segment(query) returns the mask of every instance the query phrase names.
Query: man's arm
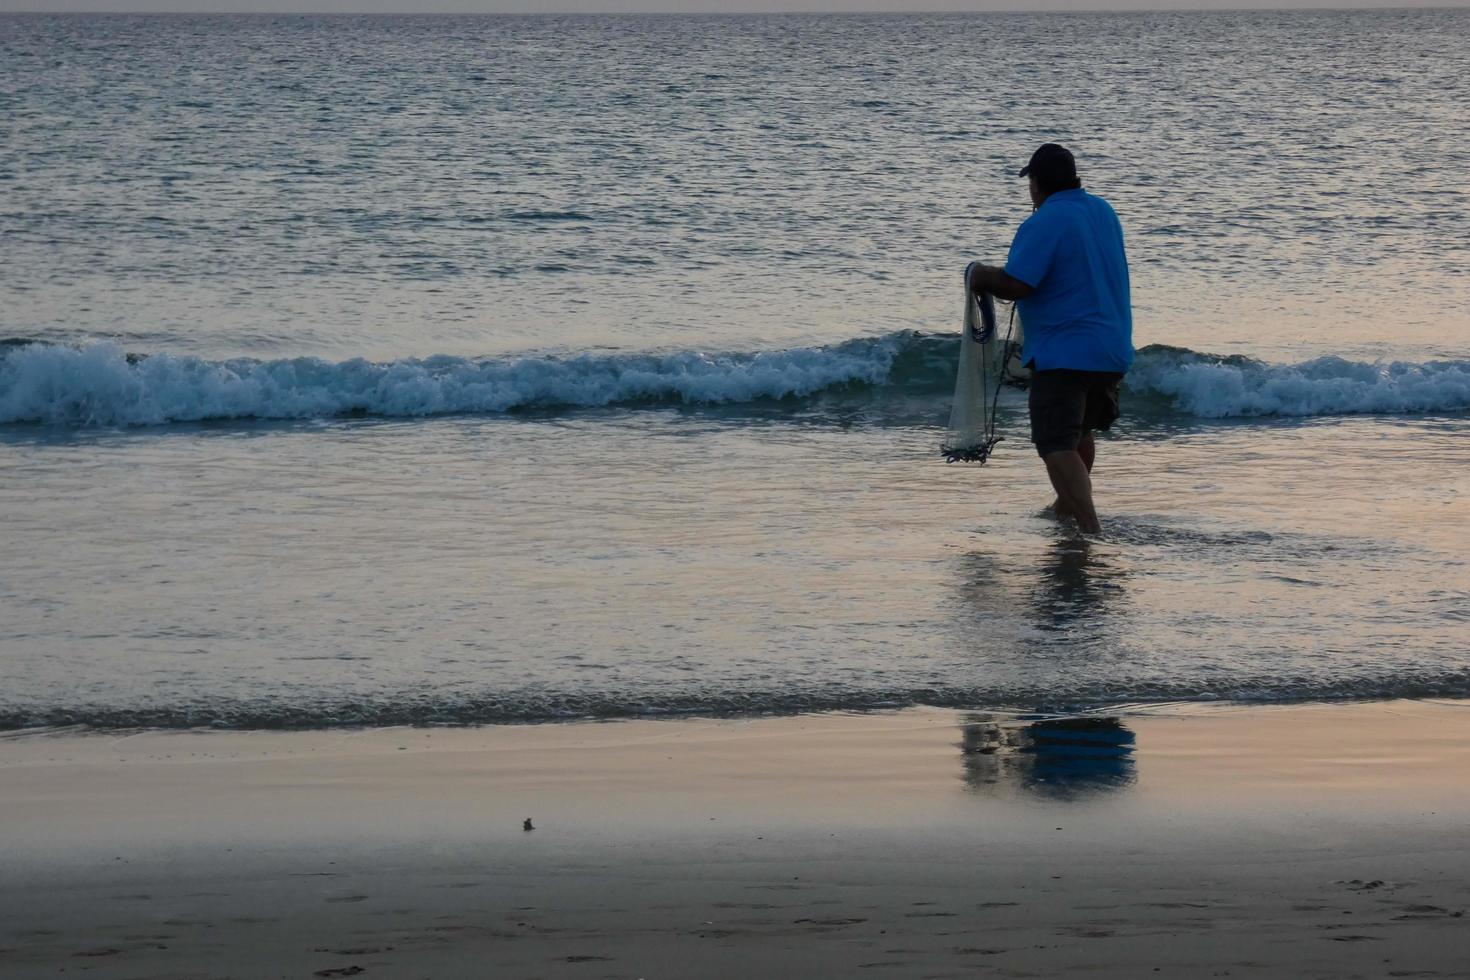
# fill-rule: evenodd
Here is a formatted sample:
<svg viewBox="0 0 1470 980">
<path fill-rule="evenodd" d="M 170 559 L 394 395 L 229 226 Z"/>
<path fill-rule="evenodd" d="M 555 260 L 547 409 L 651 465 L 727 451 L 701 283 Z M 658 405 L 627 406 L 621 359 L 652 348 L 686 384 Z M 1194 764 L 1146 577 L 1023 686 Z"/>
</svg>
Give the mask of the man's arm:
<svg viewBox="0 0 1470 980">
<path fill-rule="evenodd" d="M 976 263 L 971 272 L 969 287 L 972 292 L 986 292 L 1001 299 L 1012 301 L 1024 298 L 1034 292 L 1034 288 L 1024 282 L 1009 275 L 1003 268 L 988 266 Z"/>
</svg>

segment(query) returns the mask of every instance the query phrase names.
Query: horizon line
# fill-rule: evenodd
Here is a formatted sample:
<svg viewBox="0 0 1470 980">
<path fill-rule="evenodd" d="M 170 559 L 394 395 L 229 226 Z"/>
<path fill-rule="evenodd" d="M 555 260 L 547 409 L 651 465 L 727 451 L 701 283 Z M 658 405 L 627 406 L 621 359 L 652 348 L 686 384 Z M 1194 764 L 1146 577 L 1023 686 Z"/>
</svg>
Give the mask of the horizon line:
<svg viewBox="0 0 1470 980">
<path fill-rule="evenodd" d="M 713 17 L 786 16 L 844 16 L 1022 14 L 1075 15 L 1122 13 L 1168 13 L 1351 12 L 1470 9 L 1470 3 L 1439 3 L 1429 0 L 1425 2 L 1361 5 L 1311 4 L 1283 6 L 1259 5 L 1230 5 L 1195 7 L 1162 6 L 1145 2 L 1139 5 L 1077 9 L 1071 8 L 1001 7 L 968 9 L 872 9 L 850 10 L 812 9 L 766 10 L 760 9 L 710 10 L 624 9 L 605 11 L 581 10 L 502 11 L 480 10 L 384 10 L 300 9 L 285 10 L 137 8 L 124 10 L 44 9 L 0 10 L 0 15 L 53 16 L 81 15 L 106 16 L 161 16 L 172 15 L 238 17 L 318 16 L 323 17 L 368 15 L 402 17 L 458 16 L 463 17 L 605 17 L 624 16 Z"/>
</svg>

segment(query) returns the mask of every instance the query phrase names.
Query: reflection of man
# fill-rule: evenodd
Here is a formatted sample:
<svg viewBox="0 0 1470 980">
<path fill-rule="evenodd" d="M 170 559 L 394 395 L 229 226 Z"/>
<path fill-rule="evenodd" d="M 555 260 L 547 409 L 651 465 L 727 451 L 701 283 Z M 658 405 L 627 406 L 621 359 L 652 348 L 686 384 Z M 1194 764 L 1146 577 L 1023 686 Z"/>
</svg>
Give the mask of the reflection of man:
<svg viewBox="0 0 1470 980">
<path fill-rule="evenodd" d="M 1018 301 L 1025 333 L 1022 360 L 1033 369 L 1029 403 L 1033 441 L 1057 493 L 1056 513 L 1075 517 L 1085 533 L 1101 531 L 1093 503 L 1090 473 L 1096 452 L 1092 431 L 1108 428 L 1119 415 L 1118 386 L 1133 359 L 1130 289 L 1121 225 L 1110 204 L 1082 189 L 1072 153 L 1058 144 L 1042 145 L 1019 175 L 1027 177 L 1035 211 L 1016 232 L 1004 269 L 976 264 L 971 274 L 970 289 Z"/>
<path fill-rule="evenodd" d="M 1129 788 L 1137 780 L 1134 753 L 1135 734 L 1115 717 L 1086 717 L 1046 719 L 1026 725 L 992 715 L 969 715 L 962 725 L 964 780 L 972 791 L 991 793 L 1013 787 L 1048 799 L 1076 799 L 1100 792 Z"/>
</svg>

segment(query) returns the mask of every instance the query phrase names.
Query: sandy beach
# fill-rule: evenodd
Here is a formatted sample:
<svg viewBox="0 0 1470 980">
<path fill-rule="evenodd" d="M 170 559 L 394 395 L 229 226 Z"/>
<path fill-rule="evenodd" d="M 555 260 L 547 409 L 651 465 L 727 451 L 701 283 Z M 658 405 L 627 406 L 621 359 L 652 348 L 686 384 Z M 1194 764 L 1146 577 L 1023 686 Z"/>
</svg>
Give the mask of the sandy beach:
<svg viewBox="0 0 1470 980">
<path fill-rule="evenodd" d="M 0 974 L 7 978 L 482 977 L 1138 976 L 1465 977 L 1470 957 L 1470 705 L 1451 701 L 1284 707 L 1190 706 L 1134 709 L 1115 726 L 1037 726 L 1029 719 L 934 710 L 739 720 L 681 719 L 482 728 L 269 733 L 14 734 L 0 740 L 5 839 L 0 887 Z"/>
</svg>

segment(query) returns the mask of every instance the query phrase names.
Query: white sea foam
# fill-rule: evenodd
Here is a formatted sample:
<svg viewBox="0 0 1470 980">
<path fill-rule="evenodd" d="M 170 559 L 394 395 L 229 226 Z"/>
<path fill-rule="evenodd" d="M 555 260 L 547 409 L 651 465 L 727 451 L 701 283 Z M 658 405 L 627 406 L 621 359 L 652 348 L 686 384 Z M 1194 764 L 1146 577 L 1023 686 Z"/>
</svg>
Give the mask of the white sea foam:
<svg viewBox="0 0 1470 980">
<path fill-rule="evenodd" d="M 1126 382 L 1131 391 L 1152 391 L 1168 396 L 1178 410 L 1197 417 L 1312 416 L 1343 414 L 1405 414 L 1470 409 L 1470 361 L 1364 363 L 1329 356 L 1293 365 L 1272 365 L 1241 358 L 1223 360 L 1165 348 L 1142 351 Z"/>
<path fill-rule="evenodd" d="M 499 413 L 521 408 L 591 407 L 658 402 L 716 405 L 804 397 L 856 385 L 873 394 L 891 393 L 935 401 L 937 411 L 947 406 L 952 390 L 956 338 L 903 332 L 830 346 L 741 354 L 687 352 L 471 359 L 445 356 L 377 363 L 361 359 L 333 362 L 312 358 L 216 361 L 166 354 L 130 359 L 116 344 L 99 343 L 79 348 L 42 344 L 15 347 L 0 360 L 0 423 L 34 422 L 75 425 L 146 425 L 228 418 L 291 419 L 327 417 L 356 413 L 399 418 L 460 413 Z M 1159 410 L 1202 418 L 1454 412 L 1470 410 L 1470 361 L 1372 364 L 1328 357 L 1294 365 L 1273 365 L 1242 358 L 1223 359 L 1176 348 L 1144 348 L 1127 379 L 1130 415 L 1146 415 Z"/>
<path fill-rule="evenodd" d="M 716 404 L 805 395 L 847 382 L 882 383 L 903 342 L 896 336 L 863 343 L 750 354 L 586 355 L 562 358 L 534 357 L 483 360 L 443 357 L 376 363 L 358 359 L 335 363 L 313 358 L 216 361 L 163 354 L 130 360 L 118 346 L 102 342 L 81 349 L 40 344 L 15 349 L 0 365 L 0 422 L 132 425 L 228 418 L 294 419 L 359 412 L 387 416 L 421 416 L 451 413 L 501 412 L 532 406 L 594 406 L 653 400 Z"/>
</svg>

